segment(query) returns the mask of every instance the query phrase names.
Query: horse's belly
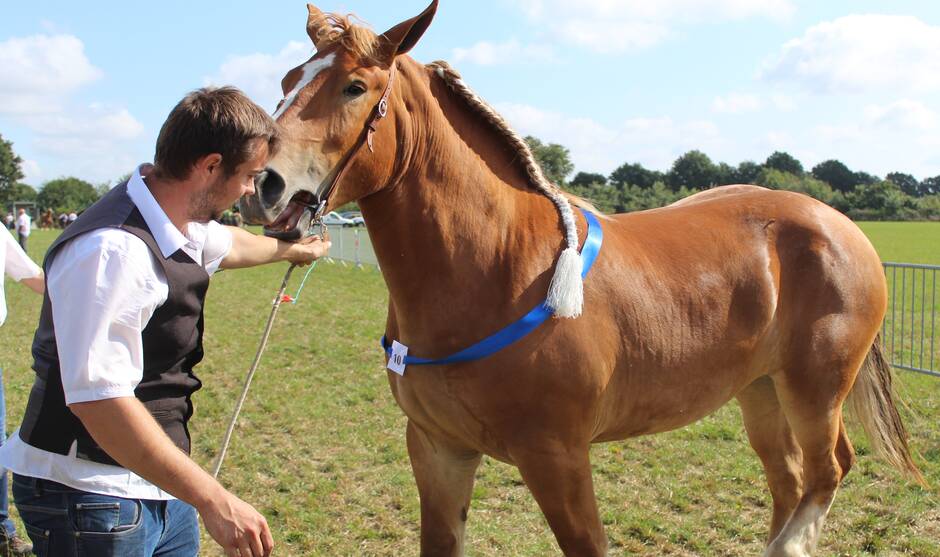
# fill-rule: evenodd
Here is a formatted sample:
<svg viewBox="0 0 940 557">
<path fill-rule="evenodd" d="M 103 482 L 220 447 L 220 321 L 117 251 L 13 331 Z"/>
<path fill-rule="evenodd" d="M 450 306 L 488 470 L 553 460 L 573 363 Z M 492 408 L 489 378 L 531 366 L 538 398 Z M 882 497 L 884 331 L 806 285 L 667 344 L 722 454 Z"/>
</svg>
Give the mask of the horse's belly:
<svg viewBox="0 0 940 557">
<path fill-rule="evenodd" d="M 712 413 L 724 405 L 761 373 L 751 364 L 715 368 L 691 364 L 667 370 L 650 368 L 647 373 L 635 374 L 624 380 L 612 380 L 611 389 L 619 389 L 619 393 L 609 393 L 604 406 L 605 410 L 594 441 L 607 441 L 673 430 L 690 424 Z"/>
</svg>

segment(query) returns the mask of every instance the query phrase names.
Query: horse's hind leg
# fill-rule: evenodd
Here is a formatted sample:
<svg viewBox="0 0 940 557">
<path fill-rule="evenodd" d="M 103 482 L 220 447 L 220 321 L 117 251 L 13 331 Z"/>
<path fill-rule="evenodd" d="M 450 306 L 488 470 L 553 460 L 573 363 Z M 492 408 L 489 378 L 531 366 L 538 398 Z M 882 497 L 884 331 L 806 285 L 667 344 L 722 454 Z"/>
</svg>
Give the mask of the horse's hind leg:
<svg viewBox="0 0 940 557">
<path fill-rule="evenodd" d="M 833 501 L 836 489 L 853 462 L 852 449 L 847 437 L 842 419 L 842 405 L 852 385 L 861 360 L 834 366 L 809 365 L 800 367 L 799 371 L 779 374 L 774 379 L 779 401 L 803 454 L 803 494 L 798 505 L 780 533 L 768 547 L 766 556 L 804 557 L 810 555 L 814 549 L 825 518 Z"/>
<path fill-rule="evenodd" d="M 421 557 L 457 557 L 463 555 L 465 527 L 471 498 L 475 472 L 481 460 L 481 453 L 470 450 L 458 450 L 438 439 L 433 438 L 409 420 L 407 428 L 407 446 L 420 497 L 421 519 Z"/>
<path fill-rule="evenodd" d="M 550 526 L 563 553 L 568 557 L 599 557 L 607 555 L 607 539 L 598 512 L 593 486 L 588 446 L 578 447 L 559 446 L 554 448 L 536 448 L 528 447 L 509 451 L 521 474 L 524 481 L 538 503 Z"/>
<path fill-rule="evenodd" d="M 751 444 L 763 464 L 773 501 L 773 513 L 767 544 L 775 539 L 798 504 L 802 495 L 802 454 L 779 403 L 773 382 L 769 377 L 765 376 L 755 381 L 741 392 L 737 397 L 741 407 L 745 427 Z"/>
</svg>

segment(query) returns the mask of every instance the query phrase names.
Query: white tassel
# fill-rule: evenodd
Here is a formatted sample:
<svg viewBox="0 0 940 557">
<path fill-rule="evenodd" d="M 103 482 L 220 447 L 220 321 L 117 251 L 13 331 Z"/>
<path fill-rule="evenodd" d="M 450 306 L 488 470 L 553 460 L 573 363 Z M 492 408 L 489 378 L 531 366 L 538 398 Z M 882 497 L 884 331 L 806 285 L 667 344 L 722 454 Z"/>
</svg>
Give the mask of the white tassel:
<svg viewBox="0 0 940 557">
<path fill-rule="evenodd" d="M 581 274 L 583 269 L 583 260 L 576 247 L 569 247 L 563 250 L 556 264 L 554 275 L 550 284 L 546 303 L 553 311 L 555 316 L 561 318 L 574 318 L 581 315 L 583 304 L 583 283 Z"/>
</svg>

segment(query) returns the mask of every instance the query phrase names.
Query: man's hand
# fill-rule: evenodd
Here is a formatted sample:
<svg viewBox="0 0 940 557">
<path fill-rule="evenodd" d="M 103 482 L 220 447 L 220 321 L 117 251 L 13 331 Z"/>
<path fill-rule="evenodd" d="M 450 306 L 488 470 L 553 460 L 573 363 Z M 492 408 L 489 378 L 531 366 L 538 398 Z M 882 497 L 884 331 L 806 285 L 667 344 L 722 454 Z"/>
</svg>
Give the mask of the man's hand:
<svg viewBox="0 0 940 557">
<path fill-rule="evenodd" d="M 206 529 L 213 539 L 222 546 L 229 557 L 268 557 L 271 553 L 274 542 L 265 518 L 252 507 L 227 491 L 222 490 L 219 495 L 208 500 L 197 509 Z"/>
<path fill-rule="evenodd" d="M 227 491 L 211 476 L 174 445 L 141 402 L 136 398 L 130 396 L 70 404 L 69 408 L 79 419 L 100 447 L 119 463 L 183 501 L 193 505 L 201 516 L 208 532 L 224 549 L 227 555 L 235 557 L 267 557 L 272 552 L 273 540 L 265 519 L 252 507 Z"/>
<path fill-rule="evenodd" d="M 327 254 L 332 242 L 328 240 L 323 240 L 318 236 L 309 236 L 298 241 L 298 242 L 290 244 L 285 254 L 285 258 L 292 263 L 302 266 L 306 265 L 319 258 Z"/>
</svg>

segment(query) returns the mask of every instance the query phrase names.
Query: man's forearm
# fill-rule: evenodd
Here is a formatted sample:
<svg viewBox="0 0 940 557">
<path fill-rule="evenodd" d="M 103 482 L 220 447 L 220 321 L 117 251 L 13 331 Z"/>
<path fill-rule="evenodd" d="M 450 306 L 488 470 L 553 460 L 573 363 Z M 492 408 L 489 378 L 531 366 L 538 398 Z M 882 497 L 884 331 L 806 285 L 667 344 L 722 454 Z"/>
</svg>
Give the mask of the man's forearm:
<svg viewBox="0 0 940 557">
<path fill-rule="evenodd" d="M 29 288 L 35 292 L 39 294 L 43 294 L 45 289 L 45 281 L 43 273 L 41 273 L 36 277 L 27 278 L 21 280 L 21 283 Z"/>
<path fill-rule="evenodd" d="M 101 448 L 120 464 L 174 496 L 199 509 L 211 498 L 218 496 L 224 489 L 215 479 L 177 448 L 139 400 L 132 396 L 72 404 L 70 408 Z"/>
<path fill-rule="evenodd" d="M 226 226 L 232 237 L 232 248 L 221 263 L 221 267 L 228 269 L 248 267 L 280 261 L 289 261 L 299 264 L 307 264 L 327 253 L 330 243 L 315 237 L 307 237 L 295 243 L 282 241 L 274 238 L 253 234 L 241 228 Z"/>
</svg>

